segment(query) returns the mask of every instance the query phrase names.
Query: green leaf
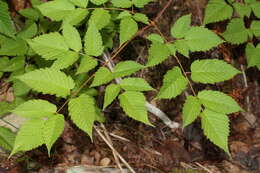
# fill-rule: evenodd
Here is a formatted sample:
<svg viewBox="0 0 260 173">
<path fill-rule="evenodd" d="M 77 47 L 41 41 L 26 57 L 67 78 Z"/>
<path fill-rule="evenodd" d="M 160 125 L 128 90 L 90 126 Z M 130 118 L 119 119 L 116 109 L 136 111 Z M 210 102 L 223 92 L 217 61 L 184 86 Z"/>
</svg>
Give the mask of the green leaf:
<svg viewBox="0 0 260 173">
<path fill-rule="evenodd" d="M 102 54 L 103 52 L 104 47 L 103 46 L 101 34 L 99 32 L 94 23 L 91 23 L 89 26 L 84 39 L 85 45 L 85 53 L 90 56 L 98 56 Z"/>
<path fill-rule="evenodd" d="M 132 17 L 132 14 L 131 13 L 127 11 L 122 11 L 124 12 L 120 12 L 119 15 L 115 18 L 118 19 L 122 19 L 128 17 Z"/>
<path fill-rule="evenodd" d="M 88 72 L 97 66 L 98 64 L 98 63 L 96 59 L 86 55 L 82 57 L 81 60 L 79 67 L 77 69 L 77 73 L 75 74 L 86 73 Z"/>
<path fill-rule="evenodd" d="M 15 101 L 11 103 L 10 103 L 6 101 L 1 101 L 0 104 L 0 117 L 1 117 L 6 114 L 12 111 L 15 107 L 19 105 L 19 103 L 16 98 Z"/>
<path fill-rule="evenodd" d="M 70 2 L 71 2 L 75 5 L 79 7 L 86 8 L 88 4 L 88 1 L 90 0 L 70 0 Z"/>
<path fill-rule="evenodd" d="M 82 94 L 81 96 L 70 100 L 68 104 L 69 115 L 71 118 L 71 119 L 76 126 L 85 132 L 92 138 L 92 130 L 96 115 L 96 111 L 95 102 L 93 98 L 87 95 Z"/>
<path fill-rule="evenodd" d="M 132 6 L 132 2 L 129 0 L 111 0 L 111 1 L 113 5 L 113 6 L 121 8 L 130 8 Z"/>
<path fill-rule="evenodd" d="M 136 22 L 133 19 L 129 17 L 121 19 L 120 24 L 120 45 L 121 45 L 127 41 L 128 41 L 135 35 L 138 30 L 138 26 Z"/>
<path fill-rule="evenodd" d="M 130 117 L 136 120 L 144 123 L 148 125 L 153 125 L 149 122 L 147 112 L 145 105 L 145 99 L 144 95 L 140 92 L 131 91 L 127 91 L 120 95 L 119 96 L 120 104 L 126 114 Z"/>
<path fill-rule="evenodd" d="M 64 17 L 64 21 L 69 23 L 70 24 L 74 26 L 74 25 L 78 25 L 85 19 L 89 12 L 85 9 L 77 8 L 73 10 L 68 12 L 65 18 Z"/>
<path fill-rule="evenodd" d="M 51 148 L 55 142 L 62 133 L 63 132 L 65 123 L 63 115 L 59 115 L 59 114 L 51 117 L 44 121 L 43 132 L 42 134 L 44 142 L 48 150 L 48 154 L 50 157 L 50 152 Z"/>
<path fill-rule="evenodd" d="M 167 43 L 166 46 L 167 46 L 169 50 L 171 55 L 176 56 L 176 52 L 177 50 L 175 44 L 171 43 Z"/>
<path fill-rule="evenodd" d="M 55 61 L 51 67 L 52 68 L 58 70 L 64 69 L 67 68 L 75 63 L 78 59 L 79 58 L 78 53 L 72 51 L 68 51 L 66 55 L 66 56 L 59 58 Z"/>
<path fill-rule="evenodd" d="M 91 87 L 94 87 L 99 86 L 103 84 L 105 84 L 109 82 L 114 78 L 112 73 L 105 67 L 100 67 L 96 73 L 95 72 L 93 83 L 92 81 Z"/>
<path fill-rule="evenodd" d="M 105 3 L 109 0 L 91 0 L 89 1 L 96 5 L 100 5 Z"/>
<path fill-rule="evenodd" d="M 182 54 L 184 56 L 189 58 L 189 47 L 186 40 L 182 39 L 180 40 L 176 40 L 173 44 L 175 47 L 178 53 Z"/>
<path fill-rule="evenodd" d="M 38 6 L 37 7 L 44 16 L 48 17 L 53 20 L 55 21 L 59 21 L 65 18 L 68 13 L 68 12 L 75 9 L 74 5 L 68 0 L 55 0 L 53 1 L 49 1 Z"/>
<path fill-rule="evenodd" d="M 187 42 L 188 48 L 189 46 L 190 51 L 206 51 L 212 48 L 217 46 L 223 42 L 215 33 L 205 28 L 201 27 L 191 27 L 190 30 L 187 31 L 185 36 L 184 38 Z"/>
<path fill-rule="evenodd" d="M 250 6 L 246 5 L 247 4 L 242 4 L 238 2 L 234 2 L 236 3 L 233 3 L 233 5 L 236 11 L 239 15 L 239 16 L 243 18 L 243 17 L 247 16 L 248 17 L 250 16 L 251 10 Z"/>
<path fill-rule="evenodd" d="M 109 24 L 110 22 L 111 17 L 108 11 L 101 8 L 97 8 L 99 9 L 95 9 L 92 13 L 90 18 L 89 21 L 90 24 L 95 24 L 97 29 L 100 30 Z"/>
<path fill-rule="evenodd" d="M 79 33 L 77 29 L 68 23 L 66 22 L 64 22 L 63 25 L 63 34 L 65 41 L 69 47 L 70 48 L 75 51 L 78 52 L 82 49 L 81 39 Z"/>
<path fill-rule="evenodd" d="M 182 114 L 183 112 L 183 127 L 185 127 L 192 123 L 192 122 L 196 120 L 196 119 L 199 115 L 201 110 L 201 104 L 197 98 L 193 96 L 188 96 L 186 99 L 185 103 L 183 107 Z"/>
<path fill-rule="evenodd" d="M 17 37 L 24 39 L 28 39 L 33 37 L 37 34 L 38 30 L 36 23 L 29 23 L 31 24 L 27 24 L 27 26 L 21 31 L 17 34 Z"/>
<path fill-rule="evenodd" d="M 37 99 L 38 100 L 34 99 L 36 100 L 30 100 L 26 102 L 23 103 L 17 107 L 13 110 L 11 111 L 15 114 L 26 118 L 41 118 L 50 116 L 56 113 L 57 109 L 57 107 L 49 102 L 45 100 Z"/>
<path fill-rule="evenodd" d="M 46 68 L 44 69 L 40 69 L 29 72 L 24 74 L 24 75 L 17 77 L 20 80 L 26 84 L 34 90 L 38 92 L 41 92 L 45 94 L 54 94 L 59 97 L 64 97 L 64 98 L 70 94 L 70 90 L 74 88 L 74 82 L 70 76 L 66 76 L 66 74 L 58 70 L 55 70 L 50 68 Z"/>
<path fill-rule="evenodd" d="M 236 75 L 240 73 L 241 72 L 229 64 L 228 65 L 225 61 L 216 59 L 205 59 L 203 60 L 197 60 L 192 63 L 191 68 L 191 77 L 193 81 L 197 82 L 213 84 L 217 82 L 220 82 L 231 79 L 232 78 Z"/>
<path fill-rule="evenodd" d="M 144 68 L 144 66 L 140 64 L 133 61 L 127 60 L 129 61 L 124 61 L 120 62 L 117 64 L 116 65 L 113 70 L 113 75 L 115 78 L 127 76 L 132 74 Z"/>
<path fill-rule="evenodd" d="M 20 38 L 12 39 L 6 38 L 5 41 L 4 39 L 2 44 L 1 42 L 0 55 L 14 56 L 19 55 L 17 56 L 21 55 L 25 55 L 27 52 L 28 48 L 26 43 L 27 42 Z"/>
<path fill-rule="evenodd" d="M 23 124 L 18 133 L 16 137 L 13 149 L 9 157 L 10 157 L 14 154 L 20 151 L 28 151 L 40 146 L 44 144 L 44 141 L 42 136 L 44 125 L 44 120 L 36 119 L 30 119 Z"/>
<path fill-rule="evenodd" d="M 107 86 L 105 90 L 104 102 L 103 106 L 103 110 L 109 105 L 113 102 L 120 92 L 120 86 L 115 84 L 111 84 Z"/>
<path fill-rule="evenodd" d="M 215 112 L 207 109 L 205 109 L 201 115 L 201 125 L 204 133 L 210 141 L 219 147 L 223 149 L 226 153 L 230 155 L 228 147 L 229 126 L 229 120 L 227 116 L 227 115 L 220 113 Z"/>
<path fill-rule="evenodd" d="M 12 150 L 15 139 L 15 133 L 14 133 L 9 129 L 4 127 L 0 127 L 0 147 L 7 151 L 11 151 Z"/>
<path fill-rule="evenodd" d="M 140 78 L 127 78 L 123 79 L 120 83 L 120 87 L 127 91 L 149 91 L 154 90 L 144 79 Z"/>
<path fill-rule="evenodd" d="M 25 62 L 25 57 L 21 56 L 17 57 L 13 57 L 10 61 L 7 57 L 4 57 L 0 58 L 0 71 L 5 72 L 13 72 L 24 68 Z"/>
<path fill-rule="evenodd" d="M 149 20 L 147 16 L 145 14 L 139 13 L 135 13 L 133 17 L 136 21 L 141 22 L 145 24 L 149 24 Z"/>
<path fill-rule="evenodd" d="M 255 36 L 258 37 L 260 37 L 260 21 L 258 21 L 254 20 L 251 24 L 250 28 Z"/>
<path fill-rule="evenodd" d="M 221 92 L 217 91 L 208 90 L 204 90 L 198 93 L 198 97 L 201 103 L 208 109 L 212 110 L 216 112 L 227 114 L 234 113 L 239 111 L 243 111 L 243 110 L 237 103 L 233 98 Z"/>
<path fill-rule="evenodd" d="M 153 0 L 133 0 L 134 5 L 139 8 L 143 8 L 144 6 L 150 2 L 155 1 Z"/>
<path fill-rule="evenodd" d="M 20 14 L 25 17 L 34 21 L 37 21 L 39 18 L 41 14 L 40 13 L 37 9 L 31 8 L 27 8 L 19 10 L 19 14 Z"/>
<path fill-rule="evenodd" d="M 148 37 L 147 35 L 147 39 L 151 41 L 152 42 L 158 42 L 163 44 L 164 42 L 164 40 L 160 35 L 152 33 L 152 35 L 151 33 Z"/>
<path fill-rule="evenodd" d="M 260 52 L 260 44 L 257 45 L 257 47 L 253 47 L 255 46 L 251 43 L 248 43 L 246 47 L 246 54 L 248 66 L 248 68 L 251 67 L 256 66 L 260 66 L 260 56 L 259 58 Z"/>
<path fill-rule="evenodd" d="M 0 10 L 1 8 L 0 15 L 0 33 L 1 33 L 10 37 L 14 38 L 15 36 L 14 37 L 15 31 L 14 26 L 11 18 L 10 15 L 7 2 L 0 1 Z"/>
<path fill-rule="evenodd" d="M 149 52 L 148 61 L 146 65 L 147 66 L 154 66 L 161 63 L 168 58 L 169 55 L 170 57 L 170 52 L 167 46 L 164 44 L 157 42 L 153 42 L 151 45 L 150 49 L 149 47 Z"/>
<path fill-rule="evenodd" d="M 168 99 L 173 98 L 177 96 L 182 93 L 185 89 L 188 83 L 188 81 L 183 75 L 180 68 L 179 67 L 175 67 L 170 70 L 164 75 L 163 84 L 163 85 L 160 90 L 157 96 L 157 98 L 163 99 L 161 98 Z"/>
<path fill-rule="evenodd" d="M 227 26 L 227 28 L 225 32 L 224 31 L 223 36 L 225 39 L 227 41 L 234 44 L 240 44 L 247 41 L 248 39 L 248 35 L 247 30 L 244 25 L 243 19 L 241 18 L 235 18 L 230 21 L 230 22 Z"/>
<path fill-rule="evenodd" d="M 39 36 L 31 40 L 28 40 L 28 42 L 30 46 L 37 54 L 41 55 L 44 59 L 48 60 L 52 60 L 64 57 L 67 53 L 69 49 L 65 41 L 64 37 L 63 37 L 57 32 L 53 32 L 55 33 L 50 33 L 42 35 Z"/>
<path fill-rule="evenodd" d="M 228 5 L 225 1 L 221 0 L 210 0 L 207 5 L 206 8 L 205 13 L 204 24 L 213 23 L 228 19 L 232 17 L 233 10 L 231 6 Z"/>
<path fill-rule="evenodd" d="M 184 16 L 183 16 L 178 19 L 172 27 L 171 30 L 171 35 L 176 38 L 183 38 L 186 34 L 189 29 L 190 29 L 191 21 L 191 14 L 189 14 Z"/>
<path fill-rule="evenodd" d="M 260 18 L 260 2 L 259 1 L 257 2 L 251 3 L 250 5 L 254 13 L 257 18 Z"/>
<path fill-rule="evenodd" d="M 13 90 L 15 97 L 22 96 L 24 96 L 28 94 L 31 89 L 24 83 L 19 80 L 14 80 L 13 83 L 12 88 L 13 86 Z"/>
</svg>

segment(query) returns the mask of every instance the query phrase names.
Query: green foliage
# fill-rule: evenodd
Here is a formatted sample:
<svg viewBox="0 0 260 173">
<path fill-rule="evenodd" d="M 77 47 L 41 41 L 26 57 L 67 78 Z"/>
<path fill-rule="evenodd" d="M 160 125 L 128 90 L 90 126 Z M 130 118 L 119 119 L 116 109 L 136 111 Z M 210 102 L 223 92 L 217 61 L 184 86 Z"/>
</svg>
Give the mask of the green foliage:
<svg viewBox="0 0 260 173">
<path fill-rule="evenodd" d="M 100 5 L 105 3 L 109 0 L 91 0 L 89 1 L 96 5 Z"/>
<path fill-rule="evenodd" d="M 113 102 L 120 92 L 120 86 L 115 84 L 111 84 L 107 86 L 105 90 L 104 102 L 103 106 L 103 110 L 110 104 Z"/>
<path fill-rule="evenodd" d="M 95 9 L 92 13 L 90 18 L 89 21 L 90 24 L 93 23 L 95 24 L 97 29 L 99 30 L 105 27 L 105 26 L 109 24 L 111 16 L 110 16 L 109 12 L 105 10 L 100 8 L 101 9 Z"/>
<path fill-rule="evenodd" d="M 132 91 L 127 91 L 119 95 L 120 104 L 123 109 L 128 116 L 136 120 L 144 123 L 148 125 L 152 125 L 151 124 L 148 119 L 147 111 L 145 105 L 145 99 L 144 95 L 140 92 Z"/>
<path fill-rule="evenodd" d="M 149 35 L 146 39 L 150 40 L 152 42 L 158 42 L 163 44 L 164 42 L 164 40 L 160 35 L 152 33 L 152 34 Z"/>
<path fill-rule="evenodd" d="M 128 41 L 135 35 L 138 30 L 138 26 L 136 22 L 131 17 L 128 17 L 121 19 L 120 24 L 120 45 L 121 45 L 127 41 Z"/>
<path fill-rule="evenodd" d="M 70 0 L 70 2 L 71 2 L 75 5 L 79 7 L 86 8 L 88 4 L 89 0 Z"/>
<path fill-rule="evenodd" d="M 145 24 L 149 24 L 149 20 L 147 16 L 145 14 L 139 13 L 135 13 L 133 17 L 136 21 L 141 22 Z"/>
<path fill-rule="evenodd" d="M 130 75 L 143 68 L 144 68 L 144 66 L 140 64 L 133 61 L 125 61 L 118 63 L 114 68 L 113 75 L 115 78 L 120 77 L 122 77 Z"/>
<path fill-rule="evenodd" d="M 250 28 L 255 36 L 258 37 L 260 37 L 260 21 L 253 21 L 251 24 Z"/>
<path fill-rule="evenodd" d="M 15 31 L 12 20 L 11 19 L 8 9 L 8 5 L 7 2 L 0 1 L 0 10 L 1 8 L 0 15 L 0 33 L 1 33 L 10 37 L 14 38 Z"/>
<path fill-rule="evenodd" d="M 129 8 L 133 5 L 132 4 L 131 0 L 111 0 L 112 4 L 116 7 L 123 8 Z"/>
<path fill-rule="evenodd" d="M 260 51 L 260 44 L 259 44 L 255 47 L 252 43 L 248 43 L 246 47 L 246 55 L 248 64 L 248 68 L 250 67 L 257 66 L 257 67 L 260 71 L 260 57 L 259 59 Z"/>
<path fill-rule="evenodd" d="M 77 70 L 77 73 L 75 74 L 86 73 L 88 72 L 97 66 L 98 64 L 97 60 L 89 56 L 85 55 L 86 56 L 82 56 L 80 64 Z"/>
<path fill-rule="evenodd" d="M 173 98 L 177 96 L 183 92 L 186 87 L 188 83 L 188 81 L 183 75 L 179 67 L 174 67 L 174 68 L 168 71 L 167 72 L 164 76 L 163 82 L 163 86 L 162 86 L 158 95 L 157 94 L 157 98 L 161 98 L 168 99 Z"/>
<path fill-rule="evenodd" d="M 0 147 L 4 149 L 5 150 L 10 151 L 12 150 L 15 139 L 15 133 L 14 133 L 9 129 L 4 127 L 0 127 Z"/>
<path fill-rule="evenodd" d="M 213 84 L 213 83 L 220 82 L 231 79 L 233 77 L 239 73 L 241 72 L 239 71 L 230 65 L 225 62 L 226 61 L 215 59 L 206 59 L 204 60 L 197 60 L 192 63 L 191 68 L 191 77 L 193 81 L 197 82 Z"/>
<path fill-rule="evenodd" d="M 190 14 L 183 16 L 178 19 L 175 23 L 171 29 L 171 35 L 176 38 L 183 38 L 186 34 L 190 28 L 191 22 L 191 14 Z"/>
<path fill-rule="evenodd" d="M 99 86 L 103 84 L 105 84 L 109 82 L 113 79 L 113 75 L 108 69 L 104 67 L 100 67 L 95 74 L 94 79 L 91 85 L 91 87 Z"/>
<path fill-rule="evenodd" d="M 128 91 L 149 91 L 154 89 L 143 79 L 141 78 L 126 78 L 124 79 L 120 82 L 120 87 L 125 90 Z"/>
<path fill-rule="evenodd" d="M 65 41 L 69 47 L 70 48 L 75 51 L 78 52 L 82 49 L 81 39 L 79 33 L 77 29 L 70 24 L 66 22 L 64 23 L 63 24 L 63 34 Z"/>
<path fill-rule="evenodd" d="M 163 44 L 159 42 L 153 42 L 150 48 L 149 49 L 149 56 L 148 61 L 146 65 L 149 66 L 153 66 L 159 64 L 168 58 L 169 55 L 170 57 L 170 52 L 167 46 L 168 45 Z"/>
<path fill-rule="evenodd" d="M 188 96 L 186 99 L 185 103 L 183 107 L 182 114 L 183 112 L 183 126 L 185 127 L 192 123 L 200 114 L 201 110 L 201 104 L 198 98 L 197 98 L 193 96 Z"/>
</svg>

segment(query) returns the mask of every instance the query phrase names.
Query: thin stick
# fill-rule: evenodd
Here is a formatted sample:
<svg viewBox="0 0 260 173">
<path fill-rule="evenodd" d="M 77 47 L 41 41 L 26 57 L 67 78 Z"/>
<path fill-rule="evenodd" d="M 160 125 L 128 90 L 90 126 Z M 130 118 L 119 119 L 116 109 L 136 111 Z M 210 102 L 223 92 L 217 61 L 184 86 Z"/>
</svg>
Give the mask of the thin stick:
<svg viewBox="0 0 260 173">
<path fill-rule="evenodd" d="M 248 84 L 246 75 L 245 70 L 243 65 L 242 64 L 240 65 L 241 69 L 244 82 L 245 88 L 248 88 Z M 251 106 L 248 94 L 246 97 L 247 109 L 247 111 L 250 112 Z"/>
</svg>

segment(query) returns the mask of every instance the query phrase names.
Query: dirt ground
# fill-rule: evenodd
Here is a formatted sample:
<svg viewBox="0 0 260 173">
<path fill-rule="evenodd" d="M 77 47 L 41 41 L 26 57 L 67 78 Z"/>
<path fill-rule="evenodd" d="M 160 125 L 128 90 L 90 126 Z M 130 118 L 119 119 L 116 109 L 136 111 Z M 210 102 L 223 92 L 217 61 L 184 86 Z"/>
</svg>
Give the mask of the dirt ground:
<svg viewBox="0 0 260 173">
<path fill-rule="evenodd" d="M 236 77 L 229 81 L 215 85 L 210 85 L 206 86 L 198 84 L 194 84 L 195 91 L 198 91 L 205 88 L 217 90 L 227 93 L 237 101 L 246 112 L 236 113 L 229 116 L 231 125 L 230 126 L 231 133 L 229 139 L 229 145 L 232 157 L 231 159 L 221 150 L 206 139 L 203 134 L 201 129 L 199 120 L 184 129 L 171 130 L 153 115 L 149 115 L 151 121 L 156 127 L 149 127 L 130 119 L 125 116 L 117 102 L 109 106 L 104 113 L 107 120 L 105 124 L 106 129 L 105 134 L 107 133 L 114 147 L 130 165 L 134 168 L 137 173 L 150 173 L 179 172 L 174 168 L 190 169 L 208 173 L 260 173 L 260 167 L 260 72 L 255 68 L 246 69 L 246 61 L 244 51 L 245 45 L 235 46 L 224 44 L 207 52 L 192 53 L 190 59 L 177 55 L 186 69 L 189 69 L 190 63 L 196 59 L 211 58 L 223 59 L 242 71 L 244 74 L 237 75 Z M 51 172 L 63 172 L 70 167 L 76 166 L 95 167 L 117 167 L 116 161 L 112 151 L 96 131 L 94 131 L 93 138 L 93 142 L 91 142 L 88 136 L 78 129 L 67 119 L 66 127 L 62 137 L 58 140 L 53 149 L 53 155 L 49 159 L 45 148 L 41 147 L 29 152 L 24 155 L 16 156 L 9 160 L 2 154 L 0 154 L 0 173 L 11 173 L 34 172 L 44 173 Z M 170 28 L 177 18 L 188 13 L 192 13 L 192 23 L 195 25 L 200 25 L 203 18 L 204 10 L 207 0 L 174 0 L 164 13 L 157 24 L 162 33 L 170 40 Z M 140 63 L 144 63 L 147 58 L 147 52 L 148 42 L 141 36 L 132 41 L 120 54 L 117 58 L 115 63 L 121 59 L 132 59 L 136 60 Z M 143 77 L 155 88 L 160 88 L 163 75 L 168 69 L 177 64 L 173 58 L 170 59 L 158 66 L 141 71 L 135 75 Z M 172 120 L 182 123 L 181 109 L 184 102 L 184 95 L 181 95 L 174 99 L 156 101 L 156 105 L 168 115 Z M 160 0 L 146 6 L 141 11 L 146 14 L 152 19 L 166 4 L 168 0 Z M 208 27 L 217 32 L 222 32 L 225 28 L 225 22 L 215 23 Z M 153 92 L 148 92 L 146 96 L 150 100 L 157 94 Z M 152 32 L 157 32 L 153 27 L 142 34 L 145 36 Z M 99 131 L 104 132 L 104 128 L 96 124 Z"/>
</svg>

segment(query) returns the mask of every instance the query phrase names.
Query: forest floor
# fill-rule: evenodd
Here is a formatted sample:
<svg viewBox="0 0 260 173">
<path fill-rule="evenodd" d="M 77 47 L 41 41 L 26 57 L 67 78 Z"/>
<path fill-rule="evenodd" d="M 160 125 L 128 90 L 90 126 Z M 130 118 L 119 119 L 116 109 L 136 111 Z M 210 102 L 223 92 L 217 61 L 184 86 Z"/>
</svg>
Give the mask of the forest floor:
<svg viewBox="0 0 260 173">
<path fill-rule="evenodd" d="M 229 137 L 229 145 L 232 158 L 230 158 L 221 150 L 206 139 L 201 130 L 199 120 L 184 129 L 173 130 L 167 127 L 158 119 L 154 115 L 149 115 L 151 122 L 156 127 L 150 127 L 130 119 L 126 117 L 117 102 L 110 106 L 104 113 L 107 120 L 104 128 L 98 124 L 96 127 L 101 134 L 107 135 L 114 148 L 137 173 L 143 173 L 156 172 L 161 173 L 173 171 L 176 168 L 191 169 L 208 173 L 260 173 L 260 72 L 254 68 L 246 69 L 246 60 L 244 52 L 243 52 L 245 45 L 235 46 L 224 44 L 219 47 L 203 53 L 192 53 L 188 59 L 178 54 L 178 56 L 185 67 L 189 67 L 192 61 L 196 59 L 211 58 L 223 59 L 242 71 L 243 73 L 229 81 L 215 85 L 209 85 L 205 88 L 226 92 L 235 99 L 245 111 L 229 115 L 231 133 Z M 16 156 L 8 160 L 4 155 L 0 154 L 0 173 L 11 173 L 34 172 L 44 173 L 53 172 L 62 172 L 74 166 L 82 166 L 86 168 L 110 168 L 117 167 L 117 162 L 111 149 L 97 131 L 93 132 L 93 143 L 88 136 L 73 125 L 68 118 L 64 133 L 54 146 L 53 153 L 49 159 L 45 148 L 41 147 L 29 152 L 24 155 Z M 192 12 L 192 23 L 195 25 L 200 25 L 203 18 L 204 9 L 206 5 L 207 0 L 175 0 L 165 11 L 157 24 L 162 33 L 167 37 L 173 23 L 181 16 Z M 116 60 L 125 59 L 131 59 L 136 60 L 141 63 L 145 62 L 148 54 L 147 49 L 149 43 L 140 37 L 132 41 L 120 54 Z M 162 79 L 164 73 L 174 65 L 178 65 L 174 59 L 169 59 L 164 63 L 152 68 L 144 70 L 135 75 L 144 77 L 154 88 L 160 88 Z M 181 95 L 174 99 L 153 102 L 171 118 L 171 119 L 180 123 L 182 122 L 182 106 L 184 102 L 184 95 Z M 153 19 L 157 14 L 166 4 L 168 0 L 160 0 L 148 5 L 140 11 L 146 14 Z M 208 26 L 216 32 L 222 32 L 225 28 L 225 21 Z M 149 91 L 146 96 L 149 101 L 154 97 L 155 93 Z M 194 83 L 194 88 L 198 91 L 206 87 Z M 156 30 L 152 28 L 143 33 L 143 37 Z"/>
</svg>

